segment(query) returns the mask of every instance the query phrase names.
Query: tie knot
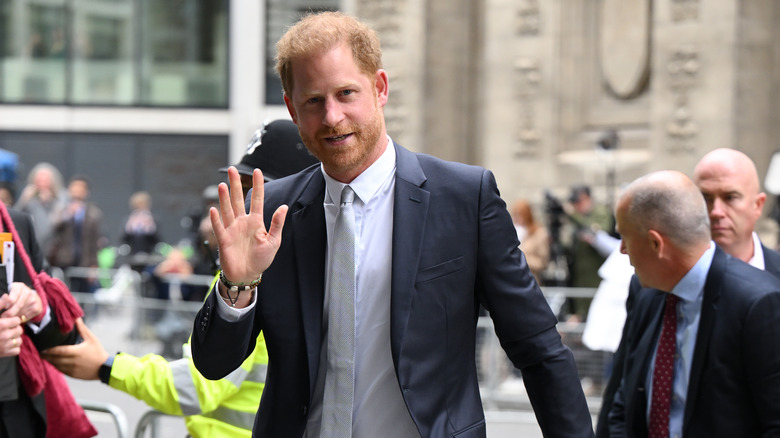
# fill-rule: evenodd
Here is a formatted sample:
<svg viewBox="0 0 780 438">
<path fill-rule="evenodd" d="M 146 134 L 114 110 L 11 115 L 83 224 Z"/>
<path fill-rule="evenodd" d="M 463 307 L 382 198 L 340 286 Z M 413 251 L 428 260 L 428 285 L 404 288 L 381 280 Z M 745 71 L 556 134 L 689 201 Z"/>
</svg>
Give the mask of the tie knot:
<svg viewBox="0 0 780 438">
<path fill-rule="evenodd" d="M 353 202 L 355 194 L 351 187 L 347 185 L 343 189 L 341 193 L 341 203 L 344 204 L 348 204 Z"/>
<path fill-rule="evenodd" d="M 665 308 L 664 312 L 667 316 L 676 315 L 676 307 L 677 303 L 681 300 L 678 296 L 668 293 L 666 297 Z"/>
</svg>

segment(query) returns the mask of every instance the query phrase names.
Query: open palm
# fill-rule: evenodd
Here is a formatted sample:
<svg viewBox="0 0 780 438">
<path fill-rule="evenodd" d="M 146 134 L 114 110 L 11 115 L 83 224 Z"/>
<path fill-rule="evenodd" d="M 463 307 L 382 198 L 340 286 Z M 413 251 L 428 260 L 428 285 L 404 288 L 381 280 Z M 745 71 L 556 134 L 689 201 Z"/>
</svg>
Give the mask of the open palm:
<svg viewBox="0 0 780 438">
<path fill-rule="evenodd" d="M 270 227 L 267 231 L 263 219 L 264 187 L 262 173 L 258 168 L 254 170 L 249 212 L 246 212 L 239 174 L 235 167 L 228 168 L 230 191 L 225 183 L 221 183 L 218 188 L 219 200 L 219 210 L 213 206 L 210 211 L 210 218 L 218 244 L 221 267 L 226 278 L 232 282 L 247 284 L 258 278 L 271 264 L 281 243 L 281 236 L 287 210 L 287 205 L 280 206 L 273 215 Z"/>
</svg>

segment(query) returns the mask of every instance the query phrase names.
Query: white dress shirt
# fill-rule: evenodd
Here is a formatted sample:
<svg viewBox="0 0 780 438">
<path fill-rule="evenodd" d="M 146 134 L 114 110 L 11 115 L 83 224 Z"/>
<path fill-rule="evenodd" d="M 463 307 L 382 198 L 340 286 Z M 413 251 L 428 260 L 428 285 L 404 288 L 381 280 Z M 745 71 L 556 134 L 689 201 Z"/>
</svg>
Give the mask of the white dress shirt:
<svg viewBox="0 0 780 438">
<path fill-rule="evenodd" d="M 405 405 L 395 373 L 391 354 L 390 331 L 390 301 L 392 261 L 393 210 L 396 155 L 392 141 L 388 138 L 388 146 L 380 158 L 349 184 L 356 196 L 352 206 L 355 212 L 356 276 L 355 392 L 353 410 L 353 437 L 419 437 L 419 433 Z M 319 437 L 326 359 L 328 306 L 329 302 L 327 283 L 323 314 L 323 337 L 320 366 L 305 436 L 310 438 Z M 339 207 L 340 194 L 345 184 L 338 182 L 326 174 L 323 170 L 327 188 L 324 203 L 329 249 L 332 245 L 330 241 Z"/>
</svg>

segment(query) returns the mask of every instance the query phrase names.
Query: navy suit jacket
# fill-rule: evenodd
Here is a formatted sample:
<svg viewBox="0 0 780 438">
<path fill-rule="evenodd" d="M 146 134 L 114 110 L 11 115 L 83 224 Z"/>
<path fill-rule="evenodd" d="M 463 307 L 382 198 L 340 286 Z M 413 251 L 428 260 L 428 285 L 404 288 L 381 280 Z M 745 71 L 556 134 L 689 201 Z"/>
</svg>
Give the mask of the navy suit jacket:
<svg viewBox="0 0 780 438">
<path fill-rule="evenodd" d="M 486 433 L 475 362 L 476 325 L 480 303 L 489 310 L 502 345 L 515 365 L 521 369 L 542 430 L 550 436 L 593 436 L 590 417 L 571 351 L 562 345 L 554 317 L 520 252 L 513 225 L 490 172 L 474 166 L 448 162 L 412 152 L 396 145 L 397 162 L 394 203 L 391 291 L 391 350 L 396 376 L 408 409 L 422 437 L 484 437 Z M 253 433 L 263 437 L 301 437 L 304 431 L 318 373 L 321 347 L 326 248 L 326 234 L 323 204 L 325 184 L 319 165 L 292 176 L 266 184 L 264 215 L 266 222 L 281 203 L 289 206 L 280 249 L 259 286 L 256 307 L 238 322 L 226 322 L 216 312 L 216 294 L 211 294 L 196 318 L 192 339 L 193 362 L 205 377 L 218 380 L 236 368 L 250 352 L 261 329 L 270 355 L 267 378 Z"/>
<path fill-rule="evenodd" d="M 602 404 L 600 409 L 596 431 L 596 438 L 607 438 L 610 436 L 608 415 L 612 405 L 614 396 L 620 384 L 622 376 L 621 370 L 624 365 L 624 352 L 625 348 L 623 339 L 625 339 L 628 324 L 624 324 L 623 334 L 618 348 L 613 356 L 613 360 L 612 373 L 604 390 L 602 398 Z M 775 251 L 768 248 L 762 244 L 762 250 L 764 257 L 765 270 L 776 277 L 780 278 L 780 252 Z M 640 291 L 641 287 L 638 281 L 637 277 L 633 277 L 626 302 L 627 317 L 627 321 L 632 313 L 635 298 Z"/>
<path fill-rule="evenodd" d="M 717 248 L 705 285 L 698 333 L 695 345 L 683 422 L 683 436 L 698 437 L 743 437 L 776 436 L 780 433 L 780 348 L 780 324 L 776 323 L 780 310 L 780 279 L 734 258 Z M 634 300 L 631 318 L 627 320 L 624 332 L 624 365 L 620 371 L 622 379 L 614 398 L 609 416 L 609 437 L 647 437 L 647 390 L 645 383 L 661 324 L 665 293 L 654 289 L 646 289 L 636 292 L 637 282 L 632 282 Z"/>
</svg>

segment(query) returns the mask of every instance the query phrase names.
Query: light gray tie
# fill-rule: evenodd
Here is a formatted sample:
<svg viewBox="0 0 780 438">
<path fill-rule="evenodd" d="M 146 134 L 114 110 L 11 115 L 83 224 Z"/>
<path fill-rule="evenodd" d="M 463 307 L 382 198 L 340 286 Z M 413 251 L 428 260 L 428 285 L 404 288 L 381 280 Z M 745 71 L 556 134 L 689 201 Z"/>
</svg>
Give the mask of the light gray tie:
<svg viewBox="0 0 780 438">
<path fill-rule="evenodd" d="M 330 255 L 333 258 L 329 275 L 330 286 L 329 290 L 327 362 L 323 400 L 322 425 L 320 438 L 350 438 L 352 434 L 352 418 L 354 387 L 355 326 L 355 229 L 353 205 L 354 193 L 350 186 L 344 186 L 341 195 L 341 205 L 335 222 Z"/>
</svg>

